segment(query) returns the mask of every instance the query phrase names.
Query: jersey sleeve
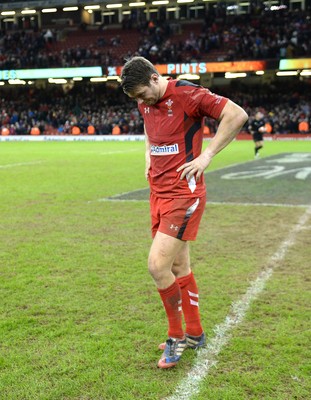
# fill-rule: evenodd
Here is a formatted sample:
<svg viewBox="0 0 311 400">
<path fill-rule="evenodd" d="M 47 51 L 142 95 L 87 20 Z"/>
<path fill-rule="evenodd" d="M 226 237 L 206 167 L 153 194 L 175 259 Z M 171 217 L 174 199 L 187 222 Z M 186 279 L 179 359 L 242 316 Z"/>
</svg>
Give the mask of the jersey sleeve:
<svg viewBox="0 0 311 400">
<path fill-rule="evenodd" d="M 199 86 L 195 87 L 184 87 L 184 91 L 183 95 L 185 100 L 185 111 L 188 116 L 195 118 L 201 118 L 205 116 L 210 117 L 217 120 L 219 117 L 228 99 L 222 96 L 212 93 L 209 89 Z"/>
</svg>

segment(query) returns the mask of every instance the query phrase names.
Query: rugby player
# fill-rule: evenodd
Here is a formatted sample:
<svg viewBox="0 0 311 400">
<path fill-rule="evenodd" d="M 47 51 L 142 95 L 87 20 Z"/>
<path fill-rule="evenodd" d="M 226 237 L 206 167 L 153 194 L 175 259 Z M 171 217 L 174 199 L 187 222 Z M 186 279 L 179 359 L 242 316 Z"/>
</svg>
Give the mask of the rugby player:
<svg viewBox="0 0 311 400">
<path fill-rule="evenodd" d="M 162 300 L 168 320 L 168 339 L 158 347 L 164 351 L 158 363 L 158 368 L 171 368 L 178 363 L 184 350 L 188 348 L 196 349 L 205 346 L 206 338 L 201 323 L 199 309 L 199 293 L 195 278 L 190 265 L 189 242 L 196 239 L 200 221 L 206 204 L 206 191 L 203 173 L 215 155 L 228 145 L 235 137 L 247 120 L 248 116 L 245 111 L 231 100 L 213 93 L 208 89 L 187 81 L 163 78 L 153 64 L 143 57 L 134 57 L 125 63 L 121 76 L 121 86 L 126 94 L 137 101 L 139 110 L 144 120 L 146 143 L 146 165 L 145 174 L 150 186 L 150 198 L 151 228 L 153 240 L 148 257 L 148 267 Z M 206 149 L 202 152 L 204 117 L 211 117 L 219 122 L 216 134 Z M 184 330 L 182 316 L 186 322 Z"/>
</svg>

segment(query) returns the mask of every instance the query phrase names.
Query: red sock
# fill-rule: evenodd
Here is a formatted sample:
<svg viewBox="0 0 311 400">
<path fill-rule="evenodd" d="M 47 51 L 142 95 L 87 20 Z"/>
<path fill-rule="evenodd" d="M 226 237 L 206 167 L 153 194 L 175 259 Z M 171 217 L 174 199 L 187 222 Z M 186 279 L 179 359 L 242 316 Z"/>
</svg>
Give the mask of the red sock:
<svg viewBox="0 0 311 400">
<path fill-rule="evenodd" d="M 168 321 L 168 336 L 175 338 L 183 338 L 184 334 L 182 326 L 182 309 L 181 305 L 182 305 L 181 293 L 179 285 L 176 280 L 172 285 L 165 289 L 157 289 L 160 295 L 167 315 Z"/>
<path fill-rule="evenodd" d="M 194 276 L 192 272 L 188 275 L 176 279 L 180 287 L 182 296 L 182 304 L 183 312 L 186 324 L 186 333 L 192 336 L 200 336 L 203 332 L 200 320 L 199 307 L 199 297 L 198 290 Z"/>
</svg>

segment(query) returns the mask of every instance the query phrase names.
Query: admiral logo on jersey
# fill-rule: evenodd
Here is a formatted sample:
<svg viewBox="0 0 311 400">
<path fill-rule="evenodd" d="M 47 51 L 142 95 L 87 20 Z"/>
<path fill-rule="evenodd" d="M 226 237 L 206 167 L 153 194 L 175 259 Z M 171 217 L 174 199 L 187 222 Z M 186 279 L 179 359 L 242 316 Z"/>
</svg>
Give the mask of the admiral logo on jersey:
<svg viewBox="0 0 311 400">
<path fill-rule="evenodd" d="M 178 144 L 175 144 L 171 145 L 165 145 L 161 146 L 151 145 L 150 150 L 150 154 L 156 156 L 162 156 L 174 154 L 179 154 L 179 148 Z"/>
</svg>

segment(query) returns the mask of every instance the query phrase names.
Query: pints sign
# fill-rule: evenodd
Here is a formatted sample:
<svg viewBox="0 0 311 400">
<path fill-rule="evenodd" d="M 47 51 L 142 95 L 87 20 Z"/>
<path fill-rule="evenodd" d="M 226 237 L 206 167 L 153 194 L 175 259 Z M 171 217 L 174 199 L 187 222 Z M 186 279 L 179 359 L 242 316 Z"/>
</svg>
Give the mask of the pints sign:
<svg viewBox="0 0 311 400">
<path fill-rule="evenodd" d="M 266 61 L 242 61 L 240 62 L 226 62 L 204 63 L 188 63 L 166 64 L 156 65 L 157 70 L 162 74 L 184 74 L 188 73 L 195 74 L 200 74 L 216 72 L 230 72 L 251 71 L 264 70 L 266 67 Z"/>
<path fill-rule="evenodd" d="M 240 72 L 251 71 L 266 70 L 266 61 L 241 61 L 239 62 L 232 62 L 196 63 L 181 63 L 161 64 L 155 65 L 160 74 L 164 75 L 185 74 L 189 73 L 192 74 L 202 74 L 216 72 Z M 122 66 L 108 66 L 108 76 L 116 75 L 120 75 L 122 70 Z"/>
</svg>

